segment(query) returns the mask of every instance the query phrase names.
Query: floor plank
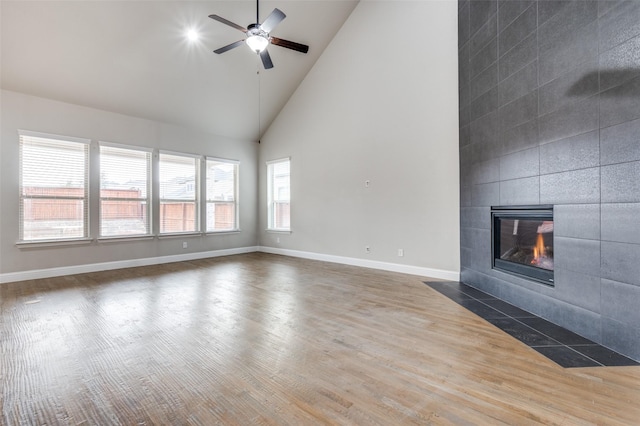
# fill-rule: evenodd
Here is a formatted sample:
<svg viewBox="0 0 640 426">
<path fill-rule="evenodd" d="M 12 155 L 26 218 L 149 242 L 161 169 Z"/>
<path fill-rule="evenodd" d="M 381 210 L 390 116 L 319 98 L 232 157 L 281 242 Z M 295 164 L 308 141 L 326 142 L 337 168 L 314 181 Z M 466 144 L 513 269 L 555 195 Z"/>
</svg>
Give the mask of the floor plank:
<svg viewBox="0 0 640 426">
<path fill-rule="evenodd" d="M 640 367 L 562 368 L 424 284 L 421 277 L 259 253 L 6 284 L 0 286 L 2 424 L 113 424 L 276 425 L 325 424 L 587 424 L 632 425 L 640 418 Z"/>
</svg>

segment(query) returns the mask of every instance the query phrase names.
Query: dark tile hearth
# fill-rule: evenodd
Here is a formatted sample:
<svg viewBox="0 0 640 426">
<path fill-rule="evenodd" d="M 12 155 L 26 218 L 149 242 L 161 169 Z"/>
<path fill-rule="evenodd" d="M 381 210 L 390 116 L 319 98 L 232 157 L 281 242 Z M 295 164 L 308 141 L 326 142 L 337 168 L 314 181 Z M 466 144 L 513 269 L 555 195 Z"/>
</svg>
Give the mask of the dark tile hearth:
<svg viewBox="0 0 640 426">
<path fill-rule="evenodd" d="M 579 367 L 618 366 L 636 366 L 640 364 L 635 361 L 535 315 L 460 282 L 426 282 L 424 283 L 522 342 L 564 368 Z"/>
</svg>

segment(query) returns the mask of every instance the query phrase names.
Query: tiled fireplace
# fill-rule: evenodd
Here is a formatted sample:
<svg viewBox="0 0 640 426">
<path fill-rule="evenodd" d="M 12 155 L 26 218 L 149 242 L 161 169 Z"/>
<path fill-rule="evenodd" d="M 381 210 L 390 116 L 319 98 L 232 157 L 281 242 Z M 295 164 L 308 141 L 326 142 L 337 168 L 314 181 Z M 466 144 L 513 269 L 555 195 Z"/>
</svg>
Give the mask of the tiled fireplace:
<svg viewBox="0 0 640 426">
<path fill-rule="evenodd" d="M 461 215 L 461 281 L 640 361 L 640 170 L 640 1 L 460 0 L 459 5 L 459 84 Z M 553 252 L 553 285 L 546 279 L 496 267 L 493 206 L 534 206 L 553 205 L 553 238 L 548 238 L 549 223 L 526 224 L 506 218 L 501 227 L 505 234 L 526 232 L 526 239 L 542 234 L 544 250 Z M 531 265 L 532 248 L 527 249 L 504 261 Z"/>
</svg>

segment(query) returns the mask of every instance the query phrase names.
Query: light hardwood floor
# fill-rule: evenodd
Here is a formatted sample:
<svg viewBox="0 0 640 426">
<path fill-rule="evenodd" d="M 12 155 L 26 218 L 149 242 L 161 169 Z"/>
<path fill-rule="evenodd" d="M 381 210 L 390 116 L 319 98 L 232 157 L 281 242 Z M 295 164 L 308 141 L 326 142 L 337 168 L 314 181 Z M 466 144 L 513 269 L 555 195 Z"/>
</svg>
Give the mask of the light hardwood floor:
<svg viewBox="0 0 640 426">
<path fill-rule="evenodd" d="M 640 367 L 562 368 L 420 282 L 421 277 L 258 253 L 0 285 L 2 425 L 222 424 L 346 424 L 369 425 L 424 424 L 490 424 L 627 425 L 640 424 Z"/>
</svg>

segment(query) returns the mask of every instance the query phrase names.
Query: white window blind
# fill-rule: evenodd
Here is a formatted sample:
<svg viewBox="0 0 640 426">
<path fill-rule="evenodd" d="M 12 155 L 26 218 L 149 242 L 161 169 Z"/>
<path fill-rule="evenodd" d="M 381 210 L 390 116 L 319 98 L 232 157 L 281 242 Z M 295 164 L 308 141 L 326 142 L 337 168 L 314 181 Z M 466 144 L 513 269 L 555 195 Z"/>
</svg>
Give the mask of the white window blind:
<svg viewBox="0 0 640 426">
<path fill-rule="evenodd" d="M 199 159 L 193 156 L 161 152 L 159 158 L 160 207 L 160 233 L 165 234 L 189 232 L 196 232 L 200 230 L 199 223 L 199 175 L 198 171 Z"/>
<path fill-rule="evenodd" d="M 89 141 L 71 138 L 34 134 L 27 132 L 19 132 L 20 148 L 20 174 L 19 237 L 20 241 L 52 241 L 88 238 L 88 155 Z"/>
<path fill-rule="evenodd" d="M 268 186 L 268 229 L 286 231 L 290 230 L 290 160 L 288 159 L 267 162 Z"/>
<path fill-rule="evenodd" d="M 206 232 L 227 231 L 238 229 L 238 189 L 237 185 L 238 179 L 238 163 L 226 160 L 207 158 L 206 165 Z"/>
<path fill-rule="evenodd" d="M 132 236 L 142 236 L 151 234 L 150 220 L 151 190 L 151 151 L 101 144 L 100 149 L 100 236 L 105 237 Z"/>
</svg>

